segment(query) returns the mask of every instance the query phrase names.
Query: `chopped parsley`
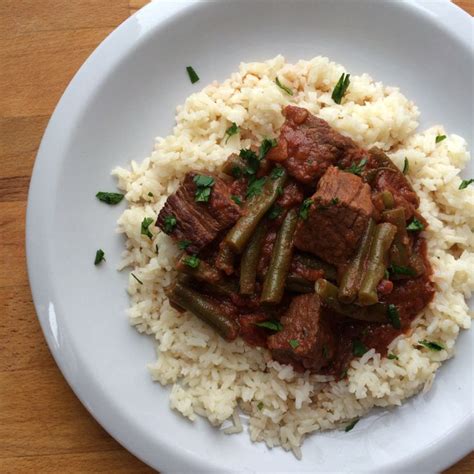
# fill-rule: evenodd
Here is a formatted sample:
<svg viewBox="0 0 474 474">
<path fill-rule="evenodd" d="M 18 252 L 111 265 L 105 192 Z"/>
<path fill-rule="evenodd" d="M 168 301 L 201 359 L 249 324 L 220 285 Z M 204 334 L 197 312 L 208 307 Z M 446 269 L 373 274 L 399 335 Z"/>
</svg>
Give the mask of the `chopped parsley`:
<svg viewBox="0 0 474 474">
<path fill-rule="evenodd" d="M 208 202 L 211 195 L 212 186 L 214 185 L 215 181 L 211 176 L 201 175 L 197 175 L 192 179 L 196 185 L 195 200 L 197 202 Z"/>
<path fill-rule="evenodd" d="M 353 163 L 350 167 L 345 169 L 345 171 L 356 175 L 360 176 L 364 169 L 367 162 L 367 158 L 363 158 L 358 164 Z"/>
<path fill-rule="evenodd" d="M 341 104 L 342 99 L 346 92 L 350 84 L 350 74 L 347 74 L 343 73 L 339 79 L 333 91 L 331 96 L 335 103 L 340 104 Z"/>
<path fill-rule="evenodd" d="M 193 269 L 198 268 L 200 263 L 200 259 L 197 256 L 193 255 L 188 255 L 190 256 L 186 256 L 183 260 L 183 263 Z"/>
<path fill-rule="evenodd" d="M 272 139 L 264 138 L 260 145 L 259 150 L 259 152 L 258 156 L 259 160 L 262 160 L 271 148 L 277 146 L 277 141 L 276 139 Z"/>
<path fill-rule="evenodd" d="M 258 195 L 262 193 L 263 187 L 266 181 L 266 177 L 261 177 L 263 178 L 256 179 L 249 181 L 249 184 L 246 195 L 247 198 L 251 198 Z"/>
<path fill-rule="evenodd" d="M 280 206 L 276 204 L 270 209 L 270 210 L 268 213 L 268 218 L 271 220 L 273 220 L 279 217 L 281 214 L 283 210 L 284 209 Z"/>
<path fill-rule="evenodd" d="M 277 194 L 281 196 L 284 193 L 283 188 L 282 186 L 278 186 L 277 189 Z"/>
<path fill-rule="evenodd" d="M 175 216 L 171 215 L 167 216 L 166 216 L 164 220 L 164 224 L 163 229 L 165 233 L 169 234 L 173 231 L 177 224 L 177 221 Z"/>
<path fill-rule="evenodd" d="M 392 264 L 389 268 L 389 272 L 394 275 L 416 276 L 416 272 L 413 268 L 409 267 Z"/>
<path fill-rule="evenodd" d="M 264 404 L 261 400 L 257 405 L 258 410 L 262 411 L 261 410 L 264 408 Z"/>
<path fill-rule="evenodd" d="M 357 418 L 355 419 L 345 427 L 344 431 L 347 432 L 351 431 L 359 421 L 361 419 Z"/>
<path fill-rule="evenodd" d="M 399 312 L 397 308 L 394 304 L 389 304 L 387 308 L 387 315 L 390 323 L 395 329 L 399 329 L 401 328 L 401 324 Z"/>
<path fill-rule="evenodd" d="M 186 70 L 187 72 L 190 80 L 192 84 L 193 84 L 199 81 L 200 78 L 199 77 L 193 68 L 194 67 L 188 66 L 187 65 Z"/>
<path fill-rule="evenodd" d="M 293 339 L 291 339 L 288 341 L 290 345 L 293 349 L 296 349 L 300 345 L 298 341 L 299 340 Z"/>
<path fill-rule="evenodd" d="M 279 178 L 283 175 L 285 171 L 284 170 L 281 166 L 274 167 L 270 174 L 271 179 L 275 180 Z"/>
<path fill-rule="evenodd" d="M 418 219 L 414 218 L 412 221 L 406 228 L 409 231 L 422 231 L 424 230 L 424 226 Z"/>
<path fill-rule="evenodd" d="M 388 359 L 393 360 L 399 360 L 398 356 L 394 355 L 396 354 L 391 353 L 390 352 L 387 356 Z"/>
<path fill-rule="evenodd" d="M 409 162 L 407 158 L 405 156 L 403 169 L 402 171 L 405 176 L 408 173 L 409 169 Z"/>
<path fill-rule="evenodd" d="M 110 205 L 114 205 L 120 203 L 124 197 L 124 194 L 119 193 L 103 192 L 99 192 L 95 195 L 99 200 L 106 203 Z"/>
<path fill-rule="evenodd" d="M 258 323 L 256 323 L 256 326 L 265 328 L 276 332 L 280 331 L 284 328 L 283 327 L 280 322 L 271 320 L 267 321 L 265 321 Z"/>
<path fill-rule="evenodd" d="M 474 183 L 474 179 L 470 179 L 466 180 L 462 180 L 462 181 L 459 186 L 459 189 L 462 190 L 467 188 L 470 184 Z"/>
<path fill-rule="evenodd" d="M 308 198 L 304 200 L 300 207 L 299 214 L 300 218 L 304 219 L 302 220 L 306 220 L 308 219 L 309 209 L 313 203 L 313 201 L 309 198 Z"/>
<path fill-rule="evenodd" d="M 143 235 L 148 236 L 151 240 L 153 237 L 153 235 L 149 229 L 149 226 L 153 223 L 154 219 L 150 217 L 145 217 L 142 222 L 141 225 L 141 235 Z"/>
<path fill-rule="evenodd" d="M 417 343 L 427 348 L 432 351 L 436 351 L 437 352 L 445 349 L 445 347 L 441 344 L 436 342 L 424 340 L 421 340 Z"/>
<path fill-rule="evenodd" d="M 330 202 L 331 205 L 337 205 L 339 202 L 339 198 L 335 197 L 336 198 L 332 198 Z"/>
<path fill-rule="evenodd" d="M 182 240 L 178 242 L 178 247 L 180 250 L 184 250 L 188 248 L 191 243 L 190 241 L 186 240 Z"/>
<path fill-rule="evenodd" d="M 143 285 L 143 282 L 133 273 L 129 274 L 140 284 Z"/>
<path fill-rule="evenodd" d="M 234 121 L 231 126 L 226 130 L 225 134 L 227 137 L 225 143 L 227 143 L 230 137 L 239 133 L 240 132 L 240 128 Z"/>
<path fill-rule="evenodd" d="M 241 149 L 239 155 L 240 157 L 244 158 L 247 163 L 247 167 L 245 169 L 245 173 L 248 175 L 252 175 L 256 174 L 260 166 L 260 161 L 256 153 L 250 149 Z"/>
<path fill-rule="evenodd" d="M 232 201 L 234 201 L 237 205 L 242 206 L 243 203 L 240 197 L 236 195 L 231 195 L 230 197 Z"/>
<path fill-rule="evenodd" d="M 148 196 L 150 197 L 154 197 L 153 193 L 152 192 L 148 192 Z"/>
<path fill-rule="evenodd" d="M 368 350 L 368 348 L 359 340 L 354 340 L 352 350 L 353 348 L 353 353 L 356 357 L 360 357 L 364 355 Z"/>
<path fill-rule="evenodd" d="M 231 170 L 232 175 L 235 179 L 239 179 L 242 175 L 242 170 L 241 168 L 237 166 L 233 166 Z"/>
<path fill-rule="evenodd" d="M 293 96 L 293 92 L 289 87 L 282 85 L 278 77 L 276 77 L 275 82 L 277 86 L 288 94 L 288 95 Z"/>
<path fill-rule="evenodd" d="M 102 249 L 98 249 L 96 252 L 94 263 L 94 265 L 98 265 L 99 264 L 103 261 L 105 261 L 105 254 L 103 250 Z"/>
<path fill-rule="evenodd" d="M 435 143 L 437 144 L 445 140 L 448 137 L 445 135 L 437 135 L 435 139 Z"/>
</svg>

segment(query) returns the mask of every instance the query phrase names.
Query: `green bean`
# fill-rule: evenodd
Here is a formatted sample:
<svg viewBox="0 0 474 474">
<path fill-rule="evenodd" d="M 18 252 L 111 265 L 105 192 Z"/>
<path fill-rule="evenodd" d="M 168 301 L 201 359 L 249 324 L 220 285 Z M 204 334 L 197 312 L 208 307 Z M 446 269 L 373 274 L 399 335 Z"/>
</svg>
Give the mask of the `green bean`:
<svg viewBox="0 0 474 474">
<path fill-rule="evenodd" d="M 371 218 L 369 222 L 358 249 L 355 255 L 345 271 L 340 282 L 338 298 L 343 303 L 353 303 L 357 297 L 363 276 L 375 230 L 375 221 Z"/>
<path fill-rule="evenodd" d="M 286 180 L 286 172 L 274 179 L 267 178 L 260 194 L 254 196 L 246 201 L 243 211 L 243 215 L 239 219 L 231 230 L 229 231 L 224 240 L 231 250 L 237 253 L 241 253 L 249 240 L 258 224 L 277 198 L 279 193 L 279 189 L 283 186 Z"/>
<path fill-rule="evenodd" d="M 243 173 L 247 165 L 244 159 L 237 154 L 233 153 L 227 159 L 222 168 L 222 172 L 235 178 L 239 178 Z"/>
<path fill-rule="evenodd" d="M 298 219 L 298 215 L 295 209 L 291 209 L 287 214 L 278 232 L 272 253 L 271 261 L 264 281 L 261 298 L 261 302 L 266 303 L 279 303 L 283 296 L 286 280 L 291 263 L 293 248 L 293 237 Z"/>
<path fill-rule="evenodd" d="M 377 286 L 384 276 L 388 265 L 388 254 L 397 230 L 395 225 L 388 223 L 381 223 L 376 226 L 370 250 L 365 273 L 362 279 L 358 297 L 358 303 L 365 306 L 374 304 L 378 302 L 377 290 Z"/>
<path fill-rule="evenodd" d="M 382 200 L 386 209 L 391 209 L 393 208 L 395 204 L 393 195 L 390 191 L 386 190 L 381 193 Z"/>
<path fill-rule="evenodd" d="M 312 293 L 314 290 L 314 283 L 296 274 L 290 273 L 287 277 L 285 285 L 285 289 L 298 293 Z"/>
<path fill-rule="evenodd" d="M 362 321 L 383 323 L 388 322 L 387 311 L 386 304 L 378 303 L 371 306 L 363 307 L 354 304 L 345 304 L 340 302 L 338 298 L 339 291 L 337 287 L 325 279 L 319 279 L 315 284 L 315 290 L 323 303 L 337 313 L 350 318 Z"/>
<path fill-rule="evenodd" d="M 199 265 L 195 268 L 190 267 L 186 264 L 186 260 L 189 256 L 187 254 L 183 254 L 177 263 L 176 269 L 180 272 L 184 273 L 191 276 L 195 278 L 206 282 L 213 283 L 217 282 L 222 278 L 218 270 L 210 265 L 206 262 L 202 260 L 199 260 Z"/>
<path fill-rule="evenodd" d="M 324 273 L 324 278 L 325 278 L 331 281 L 337 281 L 337 270 L 334 266 L 319 259 L 318 257 L 306 254 L 298 254 L 294 256 L 294 260 L 295 260 L 305 267 L 316 270 L 322 270 Z"/>
<path fill-rule="evenodd" d="M 397 232 L 394 239 L 393 244 L 390 250 L 390 263 L 400 266 L 409 266 L 409 258 L 411 253 L 409 240 L 406 228 L 405 210 L 401 207 L 382 212 L 382 217 L 385 222 L 389 222 L 397 227 Z"/>
<path fill-rule="evenodd" d="M 236 319 L 226 313 L 219 304 L 178 282 L 175 286 L 167 291 L 168 298 L 176 305 L 190 312 L 214 328 L 222 337 L 228 341 L 234 340 L 239 335 L 239 325 Z"/>
<path fill-rule="evenodd" d="M 255 290 L 255 286 L 258 264 L 267 229 L 265 222 L 261 222 L 257 227 L 257 228 L 245 249 L 242 255 L 240 266 L 240 293 L 248 295 L 253 294 Z"/>
<path fill-rule="evenodd" d="M 215 263 L 216 267 L 227 275 L 231 275 L 234 271 L 234 265 L 235 255 L 230 248 L 225 242 L 221 242 Z"/>
</svg>

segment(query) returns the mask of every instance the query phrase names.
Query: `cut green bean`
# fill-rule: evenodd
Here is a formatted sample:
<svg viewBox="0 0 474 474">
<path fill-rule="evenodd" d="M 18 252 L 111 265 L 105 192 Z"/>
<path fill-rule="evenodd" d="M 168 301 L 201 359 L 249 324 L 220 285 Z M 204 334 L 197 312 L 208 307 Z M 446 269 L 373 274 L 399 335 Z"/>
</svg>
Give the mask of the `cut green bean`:
<svg viewBox="0 0 474 474">
<path fill-rule="evenodd" d="M 216 267 L 227 275 L 231 275 L 234 271 L 234 265 L 235 255 L 229 247 L 223 241 L 219 247 L 218 254 L 215 263 Z"/>
<path fill-rule="evenodd" d="M 261 222 L 257 227 L 257 228 L 245 249 L 242 255 L 240 267 L 240 293 L 248 295 L 253 294 L 255 290 L 255 286 L 258 264 L 267 229 L 265 222 Z"/>
<path fill-rule="evenodd" d="M 182 308 L 189 311 L 202 320 L 214 328 L 222 337 L 228 341 L 235 340 L 239 333 L 239 324 L 235 318 L 225 313 L 219 304 L 180 283 L 176 283 L 174 287 L 167 291 L 167 296 L 173 303 Z"/>
<path fill-rule="evenodd" d="M 287 214 L 277 235 L 275 243 L 273 248 L 271 260 L 264 282 L 261 298 L 261 302 L 274 304 L 280 302 L 283 296 L 286 280 L 291 263 L 293 248 L 293 237 L 298 219 L 297 213 L 295 209 L 291 209 Z"/>
<path fill-rule="evenodd" d="M 393 195 L 390 191 L 386 190 L 381 193 L 382 200 L 385 208 L 386 209 L 391 209 L 393 208 L 395 204 Z"/>
<path fill-rule="evenodd" d="M 361 283 L 358 298 L 358 303 L 365 306 L 374 304 L 378 302 L 377 287 L 379 283 L 384 277 L 388 264 L 389 251 L 397 231 L 397 227 L 389 223 L 381 223 L 376 226 L 371 246 L 365 273 Z"/>
<path fill-rule="evenodd" d="M 290 273 L 287 277 L 285 285 L 285 288 L 290 291 L 297 293 L 312 293 L 314 290 L 314 282 L 307 280 L 299 275 Z"/>
<path fill-rule="evenodd" d="M 325 279 L 319 279 L 315 284 L 315 290 L 322 302 L 336 313 L 354 319 L 362 321 L 383 323 L 388 321 L 386 304 L 378 303 L 371 306 L 362 307 L 355 304 L 345 304 L 340 302 L 338 298 L 339 291 L 337 287 Z"/>
<path fill-rule="evenodd" d="M 382 212 L 382 217 L 385 222 L 389 222 L 397 227 L 397 232 L 394 239 L 393 244 L 390 250 L 390 262 L 398 266 L 409 266 L 410 248 L 410 243 L 406 227 L 405 210 L 400 207 Z"/>
<path fill-rule="evenodd" d="M 204 261 L 199 260 L 199 265 L 195 267 L 190 266 L 186 262 L 187 258 L 188 260 L 190 256 L 185 254 L 178 260 L 176 268 L 179 272 L 181 272 L 191 276 L 195 278 L 206 282 L 213 283 L 217 282 L 222 278 L 218 270 Z"/>
<path fill-rule="evenodd" d="M 304 254 L 298 254 L 294 256 L 294 260 L 299 263 L 303 266 L 311 269 L 318 270 L 322 270 L 324 273 L 324 278 L 325 278 L 331 281 L 337 281 L 337 269 L 332 265 L 328 263 L 323 261 L 317 257 L 312 255 Z"/>
<path fill-rule="evenodd" d="M 263 185 L 262 192 L 250 198 L 246 202 L 243 209 L 243 214 L 236 223 L 233 228 L 229 231 L 224 240 L 231 250 L 237 253 L 241 253 L 250 239 L 258 224 L 277 198 L 278 196 L 278 189 L 283 186 L 286 180 L 286 171 L 283 174 L 275 179 L 267 179 Z"/>
<path fill-rule="evenodd" d="M 356 300 L 360 287 L 371 246 L 375 230 L 375 221 L 370 219 L 366 230 L 361 240 L 358 250 L 342 276 L 340 283 L 338 297 L 341 302 L 346 303 L 351 303 Z"/>
</svg>

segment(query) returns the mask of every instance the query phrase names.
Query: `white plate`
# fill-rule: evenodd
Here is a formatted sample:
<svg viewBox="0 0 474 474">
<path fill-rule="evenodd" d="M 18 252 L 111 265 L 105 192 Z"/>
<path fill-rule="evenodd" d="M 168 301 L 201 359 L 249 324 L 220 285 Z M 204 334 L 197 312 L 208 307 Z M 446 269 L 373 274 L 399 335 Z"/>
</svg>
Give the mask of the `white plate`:
<svg viewBox="0 0 474 474">
<path fill-rule="evenodd" d="M 168 408 L 168 389 L 152 383 L 144 365 L 155 358 L 152 341 L 129 327 L 123 310 L 129 305 L 125 290 L 128 276 L 115 271 L 124 240 L 114 233 L 115 223 L 125 204 L 113 208 L 99 203 L 94 196 L 98 190 L 114 190 L 114 181 L 108 174 L 116 164 L 126 165 L 132 159 L 141 160 L 151 151 L 154 137 L 170 133 L 176 107 L 190 94 L 215 79 L 221 80 L 237 69 L 240 61 L 264 60 L 282 52 L 290 61 L 325 54 L 355 74 L 366 72 L 387 84 L 399 86 L 422 110 L 422 127 L 438 123 L 472 141 L 472 20 L 467 14 L 444 0 L 422 2 L 332 1 L 170 2 L 159 1 L 144 8 L 110 35 L 81 68 L 62 98 L 48 126 L 39 151 L 30 190 L 27 223 L 28 268 L 37 313 L 52 353 L 71 387 L 95 418 L 122 444 L 145 462 L 165 472 L 254 471 L 370 472 L 437 471 L 455 462 L 473 448 L 472 331 L 459 336 L 457 356 L 442 367 L 430 394 L 416 396 L 400 408 L 375 413 L 360 422 L 351 433 L 332 432 L 313 435 L 304 444 L 302 462 L 280 450 L 269 450 L 262 444 L 251 444 L 246 434 L 228 437 L 201 420 L 192 425 Z M 191 86 L 184 69 L 187 65 L 194 65 L 202 80 Z M 104 248 L 108 262 L 97 268 L 92 264 L 96 248 Z"/>
</svg>

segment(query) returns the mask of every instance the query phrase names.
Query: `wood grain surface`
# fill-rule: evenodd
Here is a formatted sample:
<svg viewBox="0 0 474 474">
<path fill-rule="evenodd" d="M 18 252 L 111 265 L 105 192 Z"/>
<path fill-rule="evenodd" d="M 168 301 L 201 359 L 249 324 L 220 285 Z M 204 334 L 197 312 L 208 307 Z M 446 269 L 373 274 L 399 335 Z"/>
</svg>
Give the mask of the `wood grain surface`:
<svg viewBox="0 0 474 474">
<path fill-rule="evenodd" d="M 0 309 L 0 473 L 46 473 L 81 472 L 148 473 L 153 471 L 126 451 L 103 430 L 80 403 L 66 383 L 50 354 L 37 321 L 27 278 L 24 243 L 26 201 L 29 182 L 37 149 L 48 120 L 63 91 L 79 67 L 100 42 L 127 17 L 145 4 L 147 0 L 0 0 Z M 451 474 L 474 473 L 474 455 L 472 454 L 447 471 Z M 474 15 L 474 0 L 462 0 L 456 3 Z"/>
</svg>

